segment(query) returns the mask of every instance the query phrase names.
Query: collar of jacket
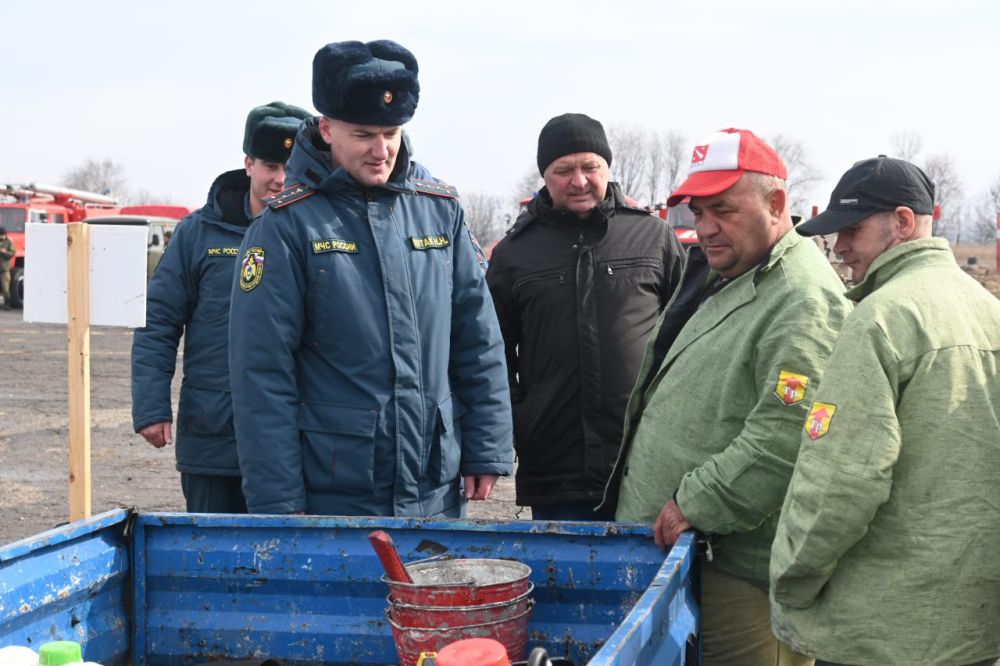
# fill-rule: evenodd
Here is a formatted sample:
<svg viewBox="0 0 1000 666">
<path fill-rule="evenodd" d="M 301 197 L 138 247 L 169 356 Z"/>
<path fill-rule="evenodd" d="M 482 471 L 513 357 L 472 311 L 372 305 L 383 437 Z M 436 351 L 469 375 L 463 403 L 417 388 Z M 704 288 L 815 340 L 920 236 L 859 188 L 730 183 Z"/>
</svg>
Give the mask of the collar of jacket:
<svg viewBox="0 0 1000 666">
<path fill-rule="evenodd" d="M 207 222 L 238 233 L 243 233 L 252 221 L 245 215 L 244 200 L 250 189 L 250 179 L 244 169 L 236 169 L 219 174 L 211 186 L 205 206 L 201 210 L 202 219 Z"/>
<path fill-rule="evenodd" d="M 301 183 L 315 190 L 332 191 L 346 189 L 361 192 L 372 189 L 385 189 L 402 192 L 413 192 L 414 188 L 408 177 L 410 158 L 404 142 L 401 141 L 394 168 L 386 185 L 373 188 L 363 187 L 341 167 L 333 165 L 329 146 L 322 137 L 319 130 L 319 116 L 304 120 L 297 133 L 295 143 L 286 166 L 286 183 Z"/>
<path fill-rule="evenodd" d="M 859 302 L 876 290 L 901 273 L 919 266 L 934 265 L 955 265 L 955 260 L 947 240 L 935 237 L 904 242 L 879 255 L 872 263 L 862 281 L 845 293 L 846 297 L 855 302 Z"/>
<path fill-rule="evenodd" d="M 513 239 L 532 223 L 543 219 L 555 222 L 576 225 L 581 224 L 581 220 L 575 214 L 565 210 L 557 210 L 552 207 L 552 200 L 548 192 L 547 187 L 543 187 L 528 205 L 527 209 L 507 232 L 508 236 Z M 609 182 L 607 195 L 603 201 L 592 209 L 590 217 L 582 221 L 583 224 L 598 222 L 610 222 L 619 208 L 631 208 L 626 201 L 619 185 L 614 182 Z"/>
<path fill-rule="evenodd" d="M 784 255 L 799 244 L 812 241 L 796 234 L 791 228 L 775 245 L 768 256 L 762 260 L 756 269 L 752 269 L 736 277 L 693 312 L 666 349 L 661 349 L 664 359 L 657 364 L 652 378 L 647 378 L 643 385 L 643 390 L 648 391 L 669 364 L 685 349 L 702 336 L 712 330 L 728 317 L 730 313 L 754 300 L 757 295 L 757 285 L 764 275 L 781 261 Z M 698 279 L 697 291 L 702 292 L 705 286 L 711 283 L 718 274 L 713 270 L 698 269 L 700 249 L 692 248 L 694 263 L 690 273 L 686 269 L 685 280 Z M 677 293 L 685 288 L 683 282 Z"/>
<path fill-rule="evenodd" d="M 754 284 L 758 283 L 762 275 L 773 268 L 789 250 L 803 242 L 813 242 L 801 236 L 795 231 L 793 226 L 783 235 L 771 249 L 769 253 L 764 257 L 753 272 L 753 280 Z M 744 276 L 739 276 L 733 280 L 737 280 Z"/>
</svg>

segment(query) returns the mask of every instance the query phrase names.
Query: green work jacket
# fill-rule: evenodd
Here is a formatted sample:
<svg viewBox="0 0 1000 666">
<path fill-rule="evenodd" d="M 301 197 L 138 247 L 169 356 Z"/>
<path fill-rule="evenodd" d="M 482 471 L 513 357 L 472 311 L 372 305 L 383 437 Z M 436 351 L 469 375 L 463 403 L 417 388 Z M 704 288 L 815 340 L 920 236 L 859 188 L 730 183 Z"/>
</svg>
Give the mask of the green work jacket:
<svg viewBox="0 0 1000 666">
<path fill-rule="evenodd" d="M 850 307 L 841 282 L 815 244 L 792 230 L 779 240 L 764 263 L 736 279 L 705 301 L 686 322 L 658 365 L 653 368 L 658 330 L 650 337 L 638 386 L 629 400 L 623 446 L 607 492 L 613 498 L 619 483 L 617 520 L 652 522 L 674 493 L 684 517 L 701 532 L 715 536 L 715 567 L 766 589 L 771 540 L 798 451 L 800 433 L 807 406 Z"/>
<path fill-rule="evenodd" d="M 776 635 L 798 651 L 830 661 L 852 664 L 965 664 L 1000 656 L 1000 302 L 959 269 L 945 240 L 926 238 L 897 245 L 874 260 L 865 279 L 847 295 L 859 303 L 845 325 L 804 427 L 800 454 L 774 542 L 772 564 L 772 622 Z"/>
</svg>

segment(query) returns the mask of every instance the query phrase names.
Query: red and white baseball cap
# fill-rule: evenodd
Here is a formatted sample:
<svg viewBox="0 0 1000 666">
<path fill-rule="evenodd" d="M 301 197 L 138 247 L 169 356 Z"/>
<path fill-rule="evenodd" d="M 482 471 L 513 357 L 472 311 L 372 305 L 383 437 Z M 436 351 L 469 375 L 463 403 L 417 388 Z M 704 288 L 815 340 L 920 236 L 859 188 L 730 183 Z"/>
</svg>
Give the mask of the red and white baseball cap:
<svg viewBox="0 0 1000 666">
<path fill-rule="evenodd" d="M 787 170 L 783 162 L 774 150 L 761 139 L 748 130 L 728 128 L 711 135 L 695 146 L 687 178 L 668 198 L 667 205 L 672 208 L 686 197 L 714 196 L 733 186 L 745 172 L 757 172 L 787 180 Z"/>
</svg>

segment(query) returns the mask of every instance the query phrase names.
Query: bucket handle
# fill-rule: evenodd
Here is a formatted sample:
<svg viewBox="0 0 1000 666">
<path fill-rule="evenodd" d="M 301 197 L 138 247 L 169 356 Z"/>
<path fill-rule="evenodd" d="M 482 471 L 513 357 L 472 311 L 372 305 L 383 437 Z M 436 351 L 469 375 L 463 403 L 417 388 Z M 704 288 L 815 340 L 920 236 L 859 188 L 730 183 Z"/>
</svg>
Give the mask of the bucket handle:
<svg viewBox="0 0 1000 666">
<path fill-rule="evenodd" d="M 409 562 L 407 566 L 439 561 L 446 561 L 455 559 L 455 555 L 449 552 L 447 553 L 442 553 Z"/>
</svg>

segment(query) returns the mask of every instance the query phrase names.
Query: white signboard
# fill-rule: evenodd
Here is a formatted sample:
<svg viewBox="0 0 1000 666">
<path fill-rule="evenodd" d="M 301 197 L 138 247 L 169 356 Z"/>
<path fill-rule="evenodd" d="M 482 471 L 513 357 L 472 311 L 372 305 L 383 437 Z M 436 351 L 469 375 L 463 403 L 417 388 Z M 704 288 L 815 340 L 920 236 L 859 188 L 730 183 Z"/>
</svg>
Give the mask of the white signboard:
<svg viewBox="0 0 1000 666">
<path fill-rule="evenodd" d="M 147 226 L 94 224 L 89 229 L 90 325 L 140 327 L 146 324 Z M 46 323 L 67 323 L 67 224 L 30 223 L 26 225 L 25 246 L 24 303 L 24 321 Z"/>
</svg>

